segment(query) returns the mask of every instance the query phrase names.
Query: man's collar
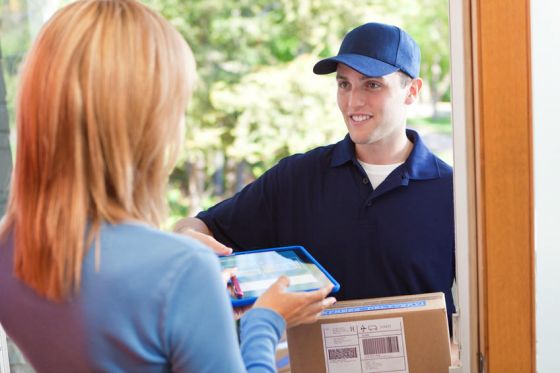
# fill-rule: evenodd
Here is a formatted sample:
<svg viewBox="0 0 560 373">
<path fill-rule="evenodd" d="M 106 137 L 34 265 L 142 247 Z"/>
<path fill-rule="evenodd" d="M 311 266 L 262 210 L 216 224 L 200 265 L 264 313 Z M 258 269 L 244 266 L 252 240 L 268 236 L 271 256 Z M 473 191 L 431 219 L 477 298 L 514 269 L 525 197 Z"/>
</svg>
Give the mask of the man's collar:
<svg viewBox="0 0 560 373">
<path fill-rule="evenodd" d="M 335 144 L 331 161 L 331 167 L 337 167 L 341 165 L 351 161 L 356 162 L 355 155 L 355 151 L 354 144 L 350 138 L 349 134 L 347 134 L 344 139 L 339 142 Z"/>
<path fill-rule="evenodd" d="M 405 165 L 409 178 L 418 180 L 439 178 L 440 176 L 438 162 L 436 157 L 425 145 L 416 131 L 410 129 L 406 129 L 407 137 L 415 144 L 405 163 Z"/>
<path fill-rule="evenodd" d="M 405 162 L 404 167 L 410 179 L 430 179 L 439 178 L 440 174 L 437 159 L 433 153 L 427 148 L 416 131 L 407 128 L 406 133 L 408 138 L 413 142 L 414 146 L 409 156 Z M 336 167 L 349 162 L 358 164 L 355 154 L 355 146 L 348 133 L 343 140 L 335 144 L 331 161 L 331 166 Z"/>
</svg>

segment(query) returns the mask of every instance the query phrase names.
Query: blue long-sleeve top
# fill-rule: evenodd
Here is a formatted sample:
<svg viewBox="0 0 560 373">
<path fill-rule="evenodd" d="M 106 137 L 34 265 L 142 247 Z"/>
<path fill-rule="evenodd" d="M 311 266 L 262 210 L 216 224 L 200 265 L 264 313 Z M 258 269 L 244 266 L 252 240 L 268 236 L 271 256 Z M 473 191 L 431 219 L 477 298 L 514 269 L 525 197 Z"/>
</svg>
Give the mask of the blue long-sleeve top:
<svg viewBox="0 0 560 373">
<path fill-rule="evenodd" d="M 241 346 L 238 342 L 231 307 L 221 275 L 218 260 L 212 251 L 198 242 L 189 238 L 162 232 L 143 224 L 126 223 L 117 225 L 102 225 L 100 236 L 100 265 L 96 271 L 94 247 L 90 249 L 84 261 L 82 285 L 79 293 L 66 302 L 54 303 L 39 296 L 13 275 L 13 248 L 10 239 L 0 244 L 0 323 L 38 372 L 82 372 L 93 371 L 116 372 L 275 372 L 274 350 L 285 327 L 283 318 L 270 309 L 256 308 L 246 313 L 241 320 Z"/>
</svg>

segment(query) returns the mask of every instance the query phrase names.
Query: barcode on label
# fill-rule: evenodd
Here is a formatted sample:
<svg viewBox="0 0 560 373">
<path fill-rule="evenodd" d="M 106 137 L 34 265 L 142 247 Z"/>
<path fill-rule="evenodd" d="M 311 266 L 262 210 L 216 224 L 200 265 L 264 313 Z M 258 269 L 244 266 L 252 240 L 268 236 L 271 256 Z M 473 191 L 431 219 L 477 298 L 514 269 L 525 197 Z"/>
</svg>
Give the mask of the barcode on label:
<svg viewBox="0 0 560 373">
<path fill-rule="evenodd" d="M 357 358 L 357 349 L 356 347 L 353 347 L 349 348 L 345 348 L 329 349 L 328 352 L 329 360 L 337 360 L 344 359 Z"/>
<path fill-rule="evenodd" d="M 364 353 L 366 355 L 391 353 L 400 352 L 400 350 L 397 336 L 391 336 L 389 337 L 363 339 L 362 342 Z"/>
</svg>

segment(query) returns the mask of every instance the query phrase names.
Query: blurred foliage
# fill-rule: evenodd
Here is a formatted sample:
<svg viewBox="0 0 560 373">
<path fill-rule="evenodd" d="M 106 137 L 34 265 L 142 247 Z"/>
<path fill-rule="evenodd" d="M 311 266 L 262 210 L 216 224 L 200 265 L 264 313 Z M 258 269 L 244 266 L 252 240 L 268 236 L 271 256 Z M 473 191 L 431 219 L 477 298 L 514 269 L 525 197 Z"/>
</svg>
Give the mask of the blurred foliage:
<svg viewBox="0 0 560 373">
<path fill-rule="evenodd" d="M 23 1 L 14 1 L 0 0 L 0 48 L 2 51 L 2 66 L 6 95 L 6 101 L 8 117 L 13 127 L 14 116 L 14 108 L 16 91 L 18 68 L 29 45 L 30 37 L 28 22 L 27 4 Z"/>
<path fill-rule="evenodd" d="M 169 225 L 177 218 L 195 213 L 230 195 L 287 155 L 337 141 L 345 135 L 345 128 L 336 104 L 336 85 L 333 76 L 317 76 L 312 73 L 312 66 L 318 59 L 336 54 L 344 34 L 364 22 L 384 22 L 396 24 L 409 32 L 419 42 L 422 52 L 422 75 L 425 81 L 422 99 L 433 104 L 432 117 L 438 117 L 435 103 L 449 96 L 448 2 L 444 0 L 347 0 L 343 2 L 335 0 L 142 0 L 161 13 L 181 32 L 192 48 L 197 61 L 198 81 L 197 88 L 188 112 L 185 149 L 171 177 L 168 198 L 171 210 Z M 0 25 L 0 38 L 5 58 L 5 74 L 8 87 L 10 113 L 13 109 L 14 86 L 17 67 L 29 42 L 29 33 L 22 25 L 27 17 L 24 4 L 30 3 L 20 0 L 1 0 L 3 12 Z"/>
<path fill-rule="evenodd" d="M 443 0 L 358 1 L 318 0 L 265 0 L 217 1 L 145 0 L 177 27 L 192 47 L 198 64 L 199 84 L 188 114 L 188 129 L 184 155 L 171 177 L 172 190 L 169 197 L 173 219 L 195 213 L 230 195 L 285 156 L 337 141 L 345 135 L 345 129 L 336 104 L 336 85 L 332 76 L 323 77 L 312 74 L 312 66 L 318 59 L 336 54 L 344 34 L 361 23 L 374 21 L 393 23 L 408 31 L 419 43 L 423 53 L 422 75 L 426 81 L 425 100 L 433 102 L 432 117 L 437 118 L 436 103 L 449 91 L 448 2 Z"/>
</svg>

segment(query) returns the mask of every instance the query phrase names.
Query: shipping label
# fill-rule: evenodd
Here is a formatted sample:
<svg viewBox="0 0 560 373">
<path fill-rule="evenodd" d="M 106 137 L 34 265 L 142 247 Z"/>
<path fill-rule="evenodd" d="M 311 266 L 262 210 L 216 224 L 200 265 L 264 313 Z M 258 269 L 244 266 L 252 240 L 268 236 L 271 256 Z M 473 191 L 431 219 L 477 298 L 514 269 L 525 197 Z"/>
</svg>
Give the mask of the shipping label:
<svg viewBox="0 0 560 373">
<path fill-rule="evenodd" d="M 402 318 L 393 318 L 370 320 L 350 321 L 338 323 L 321 324 L 325 361 L 328 373 L 408 373 L 408 365 L 403 322 Z"/>
</svg>

